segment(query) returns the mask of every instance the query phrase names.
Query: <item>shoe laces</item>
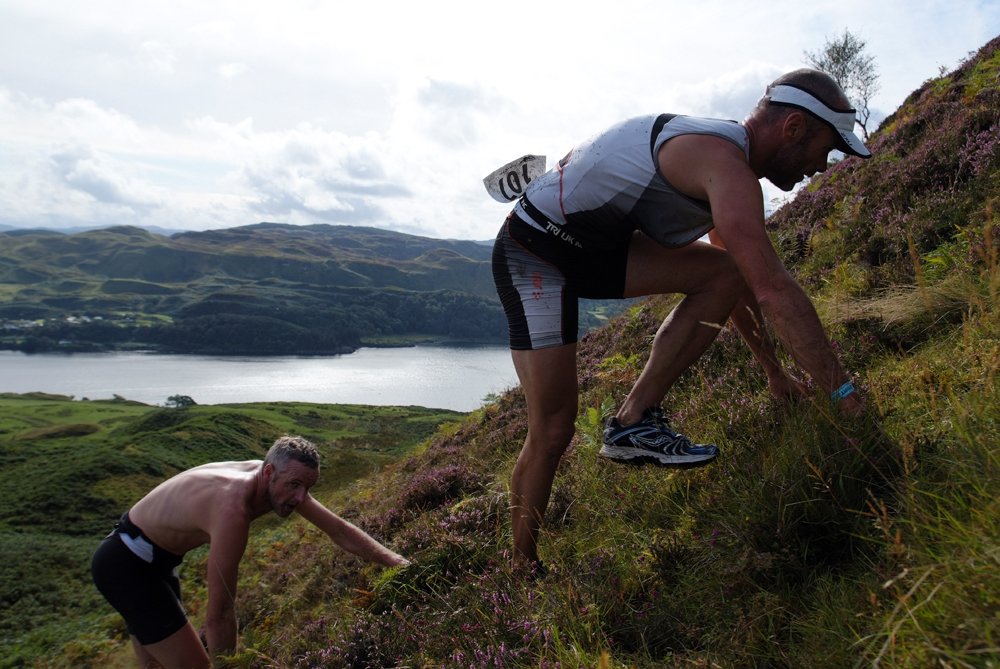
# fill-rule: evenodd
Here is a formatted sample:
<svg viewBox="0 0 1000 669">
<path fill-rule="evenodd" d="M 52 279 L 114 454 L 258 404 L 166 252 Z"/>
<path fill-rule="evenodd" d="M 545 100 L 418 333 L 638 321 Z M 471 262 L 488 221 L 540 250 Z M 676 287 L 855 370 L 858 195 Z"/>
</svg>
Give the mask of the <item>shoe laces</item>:
<svg viewBox="0 0 1000 669">
<path fill-rule="evenodd" d="M 670 430 L 669 424 L 664 411 L 660 406 L 647 408 L 647 412 L 653 423 L 658 427 L 662 429 L 663 428 Z"/>
<path fill-rule="evenodd" d="M 675 443 L 679 442 L 682 445 L 689 446 L 693 446 L 693 442 L 687 436 L 673 430 L 670 425 L 665 412 L 661 407 L 655 406 L 647 409 L 649 416 L 660 431 L 665 433 L 671 437 Z"/>
</svg>

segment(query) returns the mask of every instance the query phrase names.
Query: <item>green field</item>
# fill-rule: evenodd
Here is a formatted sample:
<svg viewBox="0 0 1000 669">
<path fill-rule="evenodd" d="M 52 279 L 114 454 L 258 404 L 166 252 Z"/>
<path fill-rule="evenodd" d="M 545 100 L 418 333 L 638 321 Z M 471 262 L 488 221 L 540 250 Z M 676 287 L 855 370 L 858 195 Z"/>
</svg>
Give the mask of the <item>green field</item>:
<svg viewBox="0 0 1000 669">
<path fill-rule="evenodd" d="M 118 621 L 90 583 L 89 556 L 120 514 L 152 487 L 178 471 L 209 461 L 261 458 L 275 438 L 283 434 L 301 434 L 316 443 L 323 457 L 322 474 L 313 494 L 329 504 L 337 492 L 413 450 L 445 424 L 463 417 L 459 413 L 415 407 L 378 407 L 285 403 L 200 406 L 166 409 L 128 401 L 75 401 L 63 396 L 0 394 L 0 667 L 30 666 L 29 660 Z M 274 519 L 261 519 L 258 530 L 277 525 Z"/>
</svg>

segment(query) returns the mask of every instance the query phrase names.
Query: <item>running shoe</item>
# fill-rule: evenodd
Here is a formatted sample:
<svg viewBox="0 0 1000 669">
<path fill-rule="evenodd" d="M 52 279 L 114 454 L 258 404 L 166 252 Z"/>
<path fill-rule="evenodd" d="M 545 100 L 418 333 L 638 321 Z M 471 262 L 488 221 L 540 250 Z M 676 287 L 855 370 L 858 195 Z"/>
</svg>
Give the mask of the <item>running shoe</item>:
<svg viewBox="0 0 1000 669">
<path fill-rule="evenodd" d="M 638 423 L 623 427 L 615 417 L 608 418 L 603 435 L 603 443 L 599 455 L 618 462 L 635 464 L 650 463 L 660 466 L 689 467 L 704 465 L 715 459 L 718 454 L 718 447 L 713 444 L 695 444 L 687 437 L 672 430 L 669 426 L 661 408 L 653 407 L 646 410 Z"/>
</svg>

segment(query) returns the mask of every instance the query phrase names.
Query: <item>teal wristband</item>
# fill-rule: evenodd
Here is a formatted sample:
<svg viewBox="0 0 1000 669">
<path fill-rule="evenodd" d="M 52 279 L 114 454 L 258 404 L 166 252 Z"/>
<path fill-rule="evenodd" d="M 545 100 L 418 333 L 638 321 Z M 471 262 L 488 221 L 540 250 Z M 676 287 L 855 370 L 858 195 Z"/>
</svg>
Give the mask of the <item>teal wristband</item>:
<svg viewBox="0 0 1000 669">
<path fill-rule="evenodd" d="M 831 401 L 835 403 L 854 393 L 856 389 L 850 379 L 830 395 Z"/>
</svg>

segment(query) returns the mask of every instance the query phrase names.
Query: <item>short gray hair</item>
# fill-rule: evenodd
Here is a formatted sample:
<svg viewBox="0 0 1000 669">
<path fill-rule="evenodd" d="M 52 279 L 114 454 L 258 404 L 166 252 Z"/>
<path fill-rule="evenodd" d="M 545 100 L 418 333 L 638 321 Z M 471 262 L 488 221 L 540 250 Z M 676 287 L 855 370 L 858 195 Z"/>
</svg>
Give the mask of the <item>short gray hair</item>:
<svg viewBox="0 0 1000 669">
<path fill-rule="evenodd" d="M 841 87 L 831 75 L 819 70 L 808 68 L 801 68 L 781 75 L 768 86 L 767 93 L 760 99 L 752 114 L 764 123 L 782 122 L 791 113 L 804 111 L 798 108 L 782 105 L 778 103 L 771 104 L 769 92 L 774 86 L 789 85 L 804 90 L 831 109 L 844 109 L 850 107 L 850 102 Z M 806 111 L 805 115 L 806 137 L 812 137 L 822 128 L 829 125 Z"/>
<path fill-rule="evenodd" d="M 280 471 L 286 463 L 292 460 L 300 462 L 313 469 L 319 469 L 320 459 L 318 451 L 313 443 L 300 436 L 285 435 L 276 440 L 268 451 L 264 461 L 265 465 L 270 464 L 276 469 Z"/>
<path fill-rule="evenodd" d="M 803 90 L 807 92 L 831 109 L 845 109 L 851 106 L 849 100 L 841 87 L 831 75 L 823 71 L 809 68 L 801 68 L 782 75 L 770 84 L 769 89 L 779 85 L 789 85 Z"/>
</svg>

